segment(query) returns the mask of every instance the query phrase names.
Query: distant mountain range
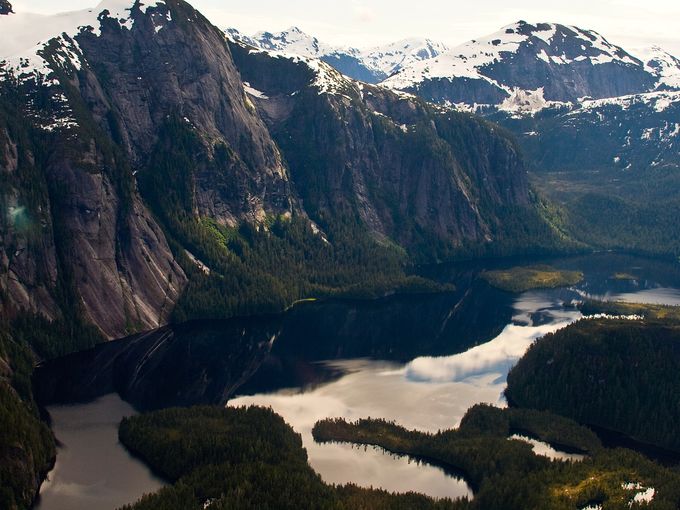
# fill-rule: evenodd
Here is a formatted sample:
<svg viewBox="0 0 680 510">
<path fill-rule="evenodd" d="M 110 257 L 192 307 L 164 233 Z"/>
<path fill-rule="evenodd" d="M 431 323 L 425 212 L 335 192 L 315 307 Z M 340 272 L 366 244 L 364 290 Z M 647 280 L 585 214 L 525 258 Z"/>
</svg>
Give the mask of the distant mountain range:
<svg viewBox="0 0 680 510">
<path fill-rule="evenodd" d="M 376 84 L 383 81 L 395 73 L 422 60 L 434 58 L 449 50 L 446 45 L 428 39 L 420 38 L 404 39 L 387 45 L 363 49 L 351 47 L 338 47 L 327 44 L 295 27 L 278 33 L 260 32 L 252 36 L 247 36 L 232 28 L 226 30 L 226 34 L 233 39 L 264 50 L 274 51 L 318 59 L 330 64 L 342 73 L 352 78 L 372 84 Z"/>
<path fill-rule="evenodd" d="M 630 51 L 612 44 L 597 32 L 560 24 L 519 21 L 492 34 L 472 40 L 453 48 L 425 39 L 408 39 L 384 46 L 364 50 L 331 46 L 294 28 L 278 33 L 261 32 L 249 38 L 232 29 L 227 30 L 228 37 L 263 50 L 321 59 L 348 76 L 394 90 L 408 92 L 445 107 L 477 113 L 503 124 L 515 133 L 540 169 L 603 167 L 627 169 L 670 165 L 677 166 L 680 159 L 680 123 L 675 122 L 680 105 L 680 60 L 659 47 Z M 592 151 L 576 151 L 577 146 L 595 145 Z"/>
<path fill-rule="evenodd" d="M 428 39 L 407 39 L 383 46 L 365 49 L 329 45 L 295 27 L 279 33 L 262 32 L 248 37 L 233 29 L 226 30 L 229 37 L 260 49 L 319 59 L 331 64 L 344 74 L 355 79 L 417 94 L 429 101 L 445 104 L 480 108 L 491 106 L 510 111 L 536 110 L 556 102 L 577 102 L 581 99 L 600 99 L 655 91 L 680 89 L 680 60 L 657 46 L 632 53 L 612 44 L 596 32 L 566 25 L 546 23 L 530 24 L 521 20 L 494 33 L 452 48 Z"/>
</svg>

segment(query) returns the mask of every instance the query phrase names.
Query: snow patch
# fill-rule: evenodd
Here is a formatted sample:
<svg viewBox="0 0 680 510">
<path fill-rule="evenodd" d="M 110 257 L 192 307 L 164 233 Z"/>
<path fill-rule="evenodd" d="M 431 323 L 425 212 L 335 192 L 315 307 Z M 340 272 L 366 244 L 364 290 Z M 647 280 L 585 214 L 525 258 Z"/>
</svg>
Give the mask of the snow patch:
<svg viewBox="0 0 680 510">
<path fill-rule="evenodd" d="M 262 99 L 266 100 L 270 98 L 262 92 L 250 86 L 249 82 L 244 82 L 244 88 L 245 92 L 251 96 L 261 99 Z"/>
<path fill-rule="evenodd" d="M 511 95 L 500 104 L 498 108 L 500 110 L 514 113 L 529 114 L 533 114 L 551 105 L 544 97 L 544 88 L 542 87 L 536 90 L 532 90 L 513 89 Z"/>
<path fill-rule="evenodd" d="M 135 0 L 103 0 L 94 8 L 48 15 L 20 12 L 13 15 L 0 17 L 0 29 L 3 34 L 3 43 L 0 49 L 0 79 L 9 75 L 16 77 L 21 83 L 29 80 L 42 81 L 51 74 L 51 69 L 42 54 L 51 40 L 56 40 L 58 47 L 55 58 L 58 64 L 65 66 L 69 64 L 79 71 L 83 62 L 82 53 L 74 37 L 87 30 L 97 36 L 101 35 L 101 23 L 104 18 L 116 19 L 123 29 L 131 30 L 134 24 L 131 13 Z M 164 0 L 158 0 L 147 5 L 140 2 L 140 11 L 145 15 L 150 7 L 165 4 Z M 156 13 L 154 23 L 157 32 L 163 27 L 157 23 L 160 19 L 171 20 L 171 16 L 162 16 Z"/>
</svg>

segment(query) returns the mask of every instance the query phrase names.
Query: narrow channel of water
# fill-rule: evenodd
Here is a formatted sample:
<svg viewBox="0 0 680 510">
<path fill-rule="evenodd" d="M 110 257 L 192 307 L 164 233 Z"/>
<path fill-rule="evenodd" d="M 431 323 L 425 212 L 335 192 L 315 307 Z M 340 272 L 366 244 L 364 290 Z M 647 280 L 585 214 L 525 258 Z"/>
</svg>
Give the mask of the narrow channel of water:
<svg viewBox="0 0 680 510">
<path fill-rule="evenodd" d="M 52 427 L 59 444 L 55 468 L 50 473 L 40 490 L 40 498 L 35 508 L 39 510 L 112 510 L 134 501 L 145 494 L 154 492 L 163 486 L 163 482 L 153 475 L 143 463 L 129 454 L 118 440 L 118 425 L 123 418 L 137 414 L 133 408 L 115 393 L 85 404 L 48 407 L 52 422 Z"/>
</svg>

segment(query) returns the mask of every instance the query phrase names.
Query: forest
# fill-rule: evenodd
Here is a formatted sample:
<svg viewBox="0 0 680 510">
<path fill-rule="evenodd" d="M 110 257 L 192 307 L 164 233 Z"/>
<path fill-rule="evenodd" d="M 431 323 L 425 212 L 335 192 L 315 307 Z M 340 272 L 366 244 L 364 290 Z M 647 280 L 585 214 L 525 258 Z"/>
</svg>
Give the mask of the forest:
<svg viewBox="0 0 680 510">
<path fill-rule="evenodd" d="M 676 508 L 680 502 L 680 475 L 675 471 L 663 467 L 630 450 L 603 448 L 590 430 L 568 419 L 524 409 L 498 409 L 483 404 L 470 409 L 458 428 L 432 434 L 407 430 L 394 423 L 375 419 L 366 419 L 351 423 L 341 419 L 325 420 L 317 423 L 313 432 L 316 440 L 346 442 L 380 447 L 390 452 L 424 459 L 462 474 L 476 492 L 466 508 L 490 510 L 535 509 L 578 509 L 600 505 L 604 509 L 653 508 Z M 553 460 L 534 454 L 531 445 L 523 441 L 508 438 L 517 425 L 529 435 L 553 444 L 562 443 L 589 453 L 585 460 L 576 462 Z M 654 488 L 654 497 L 649 505 L 634 502 L 636 491 L 631 484 L 638 488 Z"/>
<path fill-rule="evenodd" d="M 609 320 L 585 319 L 544 337 L 535 343 L 509 374 L 506 394 L 509 401 L 516 406 L 550 411 L 580 422 L 623 434 L 638 441 L 680 453 L 680 407 L 677 402 L 680 389 L 680 325 L 673 321 Z"/>
<path fill-rule="evenodd" d="M 458 428 L 432 434 L 407 430 L 389 421 L 366 419 L 351 424 L 339 418 L 317 422 L 313 432 L 316 441 L 337 441 L 376 446 L 396 454 L 409 456 L 443 467 L 453 475 L 464 477 L 474 491 L 473 499 L 436 500 L 417 494 L 389 494 L 384 491 L 348 486 L 328 486 L 310 467 L 299 436 L 272 410 L 261 408 L 229 408 L 203 407 L 167 409 L 125 419 L 120 426 L 120 441 L 172 484 L 153 494 L 145 496 L 123 510 L 147 510 L 261 508 L 381 509 L 386 508 L 504 510 L 533 508 L 548 509 L 579 509 L 592 505 L 602 505 L 603 510 L 636 508 L 665 509 L 677 508 L 680 501 L 680 474 L 657 464 L 630 450 L 604 448 L 592 431 L 566 418 L 526 409 L 501 409 L 486 405 L 477 405 L 469 410 Z M 536 438 L 586 453 L 585 460 L 576 462 L 553 460 L 535 454 L 530 444 L 509 437 L 519 431 Z M 648 506 L 634 501 L 636 494 L 654 488 L 654 498 Z"/>
<path fill-rule="evenodd" d="M 299 435 L 271 410 L 257 407 L 243 408 L 196 407 L 167 409 L 126 419 L 120 425 L 119 436 L 123 444 L 172 484 L 122 509 L 131 510 L 276 509 L 312 508 L 341 510 L 358 508 L 377 509 L 455 510 L 465 508 L 465 501 L 435 500 L 419 494 L 394 495 L 380 490 L 364 489 L 351 485 L 338 487 L 325 484 L 307 462 L 307 455 Z"/>
</svg>

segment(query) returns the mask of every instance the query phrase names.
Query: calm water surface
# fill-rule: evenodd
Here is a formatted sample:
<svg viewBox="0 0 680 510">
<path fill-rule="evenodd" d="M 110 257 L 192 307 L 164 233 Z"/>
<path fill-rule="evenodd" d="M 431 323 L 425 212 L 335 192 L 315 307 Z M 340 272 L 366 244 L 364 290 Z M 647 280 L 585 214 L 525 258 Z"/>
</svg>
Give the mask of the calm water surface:
<svg viewBox="0 0 680 510">
<path fill-rule="evenodd" d="M 417 491 L 436 497 L 472 496 L 468 484 L 436 467 L 384 453 L 376 449 L 339 444 L 316 444 L 310 430 L 317 420 L 329 417 L 342 417 L 352 420 L 367 417 L 392 419 L 406 427 L 430 432 L 456 427 L 469 407 L 480 402 L 503 406 L 507 373 L 536 338 L 561 328 L 582 317 L 579 311 L 565 304 L 588 295 L 620 300 L 680 305 L 680 272 L 675 265 L 605 255 L 552 262 L 559 267 L 584 270 L 587 278 L 575 288 L 531 292 L 499 299 L 497 294 L 482 291 L 448 307 L 428 315 L 423 306 L 389 307 L 389 314 L 371 304 L 366 320 L 352 320 L 366 311 L 360 309 L 341 314 L 334 308 L 324 316 L 338 318 L 329 329 L 342 325 L 342 334 L 323 334 L 323 327 L 307 335 L 303 327 L 281 337 L 274 346 L 274 358 L 244 386 L 243 394 L 228 401 L 230 406 L 253 405 L 270 406 L 301 434 L 313 468 L 329 483 L 354 483 L 398 492 Z M 57 466 L 41 491 L 40 510 L 114 509 L 162 486 L 139 461 L 129 456 L 117 440 L 117 424 L 123 416 L 133 414 L 133 409 L 116 397 L 109 396 L 89 404 L 50 408 L 57 438 L 65 445 L 58 452 Z M 532 442 L 535 452 L 567 460 L 579 460 L 540 442 Z M 349 357 L 343 353 L 362 353 L 362 338 L 373 358 Z M 380 360 L 380 353 L 399 353 L 390 361 Z M 636 276 L 626 280 L 613 277 L 615 271 Z M 375 331 L 389 331 L 395 345 Z M 416 354 L 405 358 L 411 345 Z"/>
<path fill-rule="evenodd" d="M 118 426 L 122 418 L 136 414 L 133 408 L 116 395 L 108 395 L 90 403 L 66 406 L 56 406 L 48 408 L 56 438 L 61 444 L 58 448 L 56 465 L 41 488 L 39 502 L 35 507 L 40 510 L 112 510 L 137 499 L 144 494 L 157 491 L 164 484 L 139 461 L 131 456 L 118 441 Z"/>
</svg>

